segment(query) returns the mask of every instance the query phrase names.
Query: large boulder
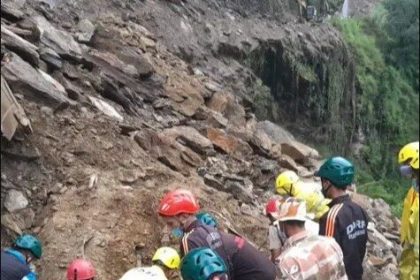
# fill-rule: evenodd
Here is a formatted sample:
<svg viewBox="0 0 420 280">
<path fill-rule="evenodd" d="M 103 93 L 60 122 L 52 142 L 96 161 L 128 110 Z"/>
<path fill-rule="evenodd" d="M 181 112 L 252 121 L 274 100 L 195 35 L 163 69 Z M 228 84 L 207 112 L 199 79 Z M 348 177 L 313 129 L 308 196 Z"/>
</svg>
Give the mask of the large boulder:
<svg viewBox="0 0 420 280">
<path fill-rule="evenodd" d="M 9 53 L 4 56 L 1 71 L 3 76 L 7 81 L 14 92 L 18 92 L 23 94 L 32 100 L 39 101 L 51 106 L 57 106 L 63 103 L 71 103 L 73 102 L 66 97 L 66 93 L 63 87 L 49 75 L 39 70 L 38 71 L 14 53 Z"/>
<path fill-rule="evenodd" d="M 166 130 L 162 133 L 169 137 L 171 137 L 183 143 L 194 151 L 198 153 L 203 155 L 207 154 L 213 150 L 213 145 L 211 141 L 207 138 L 200 134 L 195 128 L 186 126 L 178 126 Z"/>
<path fill-rule="evenodd" d="M 295 161 L 301 163 L 305 162 L 308 158 L 319 158 L 319 152 L 314 149 L 306 145 L 296 141 L 289 141 L 291 142 L 281 144 L 281 149 L 282 153 L 289 156 Z"/>
<path fill-rule="evenodd" d="M 9 49 L 15 52 L 32 65 L 37 66 L 39 65 L 39 60 L 38 47 L 29 42 L 21 37 L 17 35 L 1 24 L 1 39 L 5 46 Z"/>
<path fill-rule="evenodd" d="M 243 157 L 252 153 L 252 148 L 245 142 L 237 138 L 227 134 L 223 130 L 212 128 L 207 128 L 207 137 L 217 148 L 221 149 L 225 153 L 229 154 L 243 158 Z"/>
<path fill-rule="evenodd" d="M 256 129 L 262 131 L 269 136 L 272 141 L 279 144 L 284 143 L 290 142 L 295 140 L 292 134 L 286 130 L 279 126 L 271 122 L 266 120 L 267 121 L 262 121 L 257 123 L 256 125 Z"/>
<path fill-rule="evenodd" d="M 137 131 L 133 133 L 134 140 L 145 150 L 150 153 L 150 155 L 171 169 L 188 177 L 191 173 L 190 168 L 196 168 L 201 165 L 202 161 L 201 157 L 189 148 L 175 141 L 173 137 L 164 133 L 158 133 L 150 129 L 146 129 L 141 131 Z"/>
<path fill-rule="evenodd" d="M 41 43 L 47 46 L 57 52 L 61 56 L 72 59 L 77 60 L 81 59 L 82 51 L 80 46 L 73 38 L 70 34 L 62 30 L 57 29 L 46 19 L 42 16 L 34 16 L 31 20 L 39 32 L 39 38 Z"/>
<path fill-rule="evenodd" d="M 212 98 L 207 102 L 207 106 L 211 109 L 215 111 L 220 113 L 229 120 L 229 123 L 233 126 L 239 127 L 243 127 L 246 125 L 246 121 L 245 116 L 246 114 L 244 109 L 233 95 L 224 91 L 220 91 L 213 94 Z"/>
</svg>

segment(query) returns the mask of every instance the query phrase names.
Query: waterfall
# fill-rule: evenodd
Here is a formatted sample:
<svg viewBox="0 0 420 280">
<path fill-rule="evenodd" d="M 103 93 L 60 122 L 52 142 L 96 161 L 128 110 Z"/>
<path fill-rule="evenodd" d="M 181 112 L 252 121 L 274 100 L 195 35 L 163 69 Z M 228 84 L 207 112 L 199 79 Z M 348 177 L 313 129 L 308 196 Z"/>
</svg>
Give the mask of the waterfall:
<svg viewBox="0 0 420 280">
<path fill-rule="evenodd" d="M 342 9 L 341 17 L 343 18 L 347 18 L 348 17 L 349 7 L 348 0 L 344 0 L 343 6 Z"/>
</svg>

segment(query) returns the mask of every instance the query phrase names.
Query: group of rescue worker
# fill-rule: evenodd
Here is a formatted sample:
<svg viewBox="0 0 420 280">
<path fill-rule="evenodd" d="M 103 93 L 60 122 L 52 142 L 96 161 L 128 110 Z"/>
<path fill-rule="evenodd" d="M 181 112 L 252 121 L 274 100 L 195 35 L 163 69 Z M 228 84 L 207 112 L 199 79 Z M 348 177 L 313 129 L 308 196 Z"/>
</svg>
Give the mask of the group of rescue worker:
<svg viewBox="0 0 420 280">
<path fill-rule="evenodd" d="M 190 190 L 178 189 L 166 193 L 160 202 L 157 213 L 171 230 L 172 236 L 178 240 L 180 245 L 179 251 L 169 247 L 160 247 L 152 258 L 153 266 L 134 268 L 125 273 L 119 280 L 164 280 L 171 279 L 180 272 L 183 280 L 253 280 L 300 279 L 340 279 L 361 280 L 363 273 L 363 265 L 368 237 L 368 224 L 369 218 L 363 208 L 352 201 L 348 191 L 354 182 L 355 168 L 350 161 L 342 157 L 332 157 L 323 163 L 315 175 L 320 178 L 321 186 L 305 183 L 292 171 L 285 171 L 278 176 L 275 183 L 276 194 L 267 202 L 265 212 L 269 222 L 268 238 L 271 260 L 240 235 L 228 233 L 220 227 L 214 216 L 207 212 L 200 212 L 199 202 Z M 400 280 L 413 280 L 419 277 L 419 142 L 413 142 L 403 147 L 399 152 L 398 159 L 401 175 L 412 179 L 412 185 L 406 196 L 401 223 L 401 242 L 403 249 L 400 261 Z M 33 235 L 25 234 L 18 237 L 10 248 L 1 250 L 1 280 L 32 280 L 37 279 L 33 261 L 42 257 L 42 243 Z M 85 259 L 76 259 L 69 264 L 67 270 L 67 280 L 97 280 L 97 274 L 91 262 Z"/>
</svg>

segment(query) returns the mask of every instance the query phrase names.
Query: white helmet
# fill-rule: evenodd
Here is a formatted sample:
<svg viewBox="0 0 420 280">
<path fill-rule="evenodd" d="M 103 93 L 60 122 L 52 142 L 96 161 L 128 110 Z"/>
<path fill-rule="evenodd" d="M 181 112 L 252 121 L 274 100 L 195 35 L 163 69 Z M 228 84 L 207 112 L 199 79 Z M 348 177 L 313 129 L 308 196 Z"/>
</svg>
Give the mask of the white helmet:
<svg viewBox="0 0 420 280">
<path fill-rule="evenodd" d="M 134 268 L 125 273 L 119 280 L 168 280 L 165 275 L 161 268 L 157 266 L 153 266 L 151 267 L 142 267 Z"/>
</svg>

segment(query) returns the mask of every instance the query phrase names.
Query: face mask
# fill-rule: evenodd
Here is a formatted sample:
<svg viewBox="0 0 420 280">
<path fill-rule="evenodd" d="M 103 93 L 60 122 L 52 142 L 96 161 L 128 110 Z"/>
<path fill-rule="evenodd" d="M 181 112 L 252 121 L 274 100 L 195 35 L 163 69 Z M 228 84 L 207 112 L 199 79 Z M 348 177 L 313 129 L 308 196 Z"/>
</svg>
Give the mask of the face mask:
<svg viewBox="0 0 420 280">
<path fill-rule="evenodd" d="M 176 228 L 175 228 L 171 231 L 171 235 L 175 238 L 181 238 L 183 236 L 184 232 L 182 228 L 178 227 Z"/>
<path fill-rule="evenodd" d="M 321 191 L 324 197 L 327 198 L 328 198 L 327 193 L 328 195 L 328 192 L 332 185 L 330 184 L 327 188 L 323 188 L 323 186 Z"/>
<path fill-rule="evenodd" d="M 410 178 L 412 177 L 412 173 L 413 171 L 411 167 L 412 166 L 407 165 L 404 165 L 400 166 L 400 172 L 401 176 L 405 177 Z"/>
</svg>

